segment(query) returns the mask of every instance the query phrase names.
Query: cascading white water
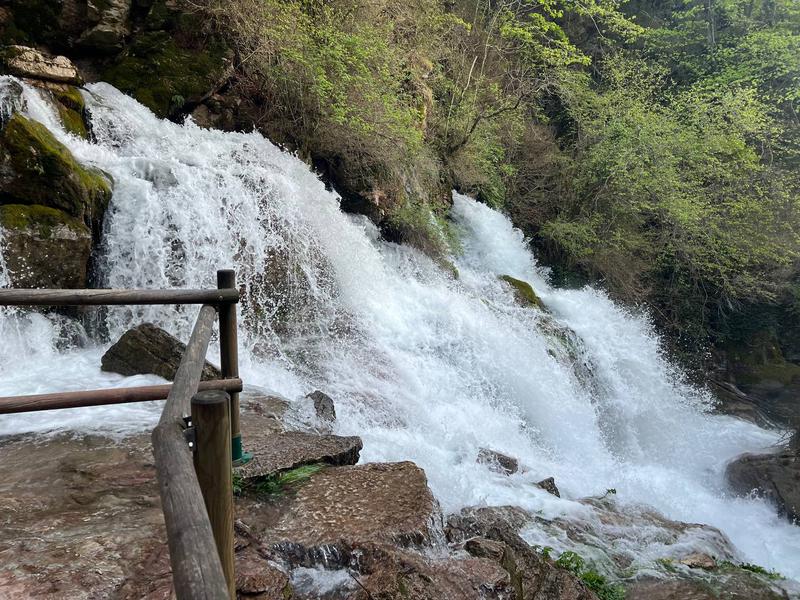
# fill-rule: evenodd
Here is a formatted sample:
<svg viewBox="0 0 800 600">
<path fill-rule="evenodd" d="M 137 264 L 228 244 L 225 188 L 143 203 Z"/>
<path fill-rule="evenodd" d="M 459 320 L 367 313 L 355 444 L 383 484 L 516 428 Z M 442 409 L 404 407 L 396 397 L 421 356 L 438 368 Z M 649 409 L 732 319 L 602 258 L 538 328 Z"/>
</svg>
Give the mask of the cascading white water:
<svg viewBox="0 0 800 600">
<path fill-rule="evenodd" d="M 257 134 L 226 133 L 157 120 L 148 110 L 106 84 L 95 84 L 87 95 L 97 139 L 94 144 L 66 134 L 48 104 L 30 87 L 24 93 L 27 115 L 46 124 L 81 160 L 105 170 L 114 178 L 114 194 L 107 218 L 101 272 L 108 287 L 209 287 L 216 269 L 234 266 L 246 290 L 240 321 L 242 373 L 246 383 L 265 386 L 293 399 L 320 388 L 337 399 L 338 433 L 363 436 L 363 461 L 413 460 L 426 470 L 431 487 L 447 512 L 469 505 L 513 504 L 538 512 L 545 518 L 592 519 L 593 509 L 575 500 L 616 488 L 616 503 L 632 514 L 648 504 L 671 519 L 711 524 L 723 530 L 738 548 L 739 557 L 800 579 L 800 533 L 761 501 L 727 497 L 723 476 L 725 463 L 740 452 L 768 447 L 779 437 L 740 420 L 709 414 L 710 398 L 687 384 L 659 352 L 658 340 L 645 318 L 622 309 L 596 289 L 562 290 L 550 288 L 519 231 L 501 214 L 456 193 L 452 212 L 464 249 L 454 260 L 460 275 L 457 279 L 415 250 L 382 241 L 367 220 L 340 213 L 338 200 L 300 160 L 281 151 Z M 140 384 L 153 378 L 121 378 L 99 372 L 100 346 L 57 350 L 57 328 L 44 316 L 3 314 L 0 318 L 3 339 L 0 394 L 32 393 L 45 390 Z M 159 411 L 158 404 L 22 415 L 0 419 L 0 433 L 70 429 L 123 433 L 151 426 Z M 145 319 L 186 338 L 197 310 L 148 307 L 112 309 L 107 318 L 111 339 Z M 658 536 L 634 529 L 614 534 L 640 567 L 692 545 L 688 538 L 673 547 L 653 546 Z M 523 472 L 506 478 L 475 462 L 482 446 L 519 457 Z M 518 305 L 502 273 L 531 282 L 552 314 Z M 531 484 L 554 475 L 565 498 L 557 499 Z M 530 540 L 559 547 L 541 531 L 528 532 Z"/>
</svg>

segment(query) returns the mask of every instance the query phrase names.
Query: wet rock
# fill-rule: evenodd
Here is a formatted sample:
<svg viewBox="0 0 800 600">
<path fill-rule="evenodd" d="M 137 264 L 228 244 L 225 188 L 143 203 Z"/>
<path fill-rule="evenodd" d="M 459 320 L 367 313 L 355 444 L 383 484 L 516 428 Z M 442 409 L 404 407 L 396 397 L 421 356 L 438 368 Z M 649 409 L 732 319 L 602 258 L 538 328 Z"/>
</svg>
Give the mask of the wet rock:
<svg viewBox="0 0 800 600">
<path fill-rule="evenodd" d="M 441 540 L 442 517 L 438 504 L 429 490 L 424 472 L 410 461 L 329 468 L 315 474 L 295 491 L 280 498 L 275 506 L 264 502 L 241 503 L 242 519 L 251 524 L 262 548 L 272 556 L 284 560 L 292 566 L 339 568 L 349 565 L 357 556 L 366 561 L 364 547 L 371 545 L 394 545 L 402 547 L 428 547 Z"/>
<path fill-rule="evenodd" d="M 247 451 L 253 453 L 253 459 L 235 470 L 243 478 L 262 477 L 297 468 L 304 465 L 323 463 L 336 466 L 357 464 L 363 444 L 358 436 L 321 435 L 296 431 L 276 433 L 254 431 L 248 428 L 242 435 Z"/>
<path fill-rule="evenodd" d="M 467 551 L 475 556 L 496 560 L 508 573 L 517 599 L 524 600 L 594 600 L 597 596 L 587 588 L 583 582 L 568 571 L 559 567 L 549 558 L 537 552 L 518 535 L 519 529 L 531 521 L 530 515 L 516 507 L 502 507 L 468 508 L 448 518 L 446 530 L 447 539 L 452 543 L 461 543 Z"/>
<path fill-rule="evenodd" d="M 366 549 L 364 554 L 369 559 L 358 566 L 368 574 L 358 580 L 362 587 L 347 600 L 405 599 L 414 600 L 510 600 L 514 597 L 509 575 L 501 566 L 491 559 L 468 557 L 437 559 L 428 559 L 416 554 L 383 547 Z"/>
<path fill-rule="evenodd" d="M 44 125 L 15 112 L 8 121 L 0 136 L 0 204 L 37 204 L 61 210 L 92 228 L 96 240 L 99 236 L 104 213 L 111 196 L 110 183 L 100 171 L 82 166 L 65 146 L 56 140 Z"/>
<path fill-rule="evenodd" d="M 774 427 L 775 423 L 771 419 L 767 418 L 763 411 L 753 399 L 743 392 L 734 383 L 713 379 L 713 378 L 709 380 L 709 386 L 715 394 L 721 401 L 716 408 L 716 412 L 733 416 L 756 424 L 762 427 Z"/>
<path fill-rule="evenodd" d="M 726 470 L 726 477 L 732 488 L 741 495 L 757 494 L 775 503 L 781 513 L 793 521 L 800 519 L 800 454 L 787 446 L 771 454 L 744 454 L 729 464 Z"/>
<path fill-rule="evenodd" d="M 706 572 L 702 577 L 691 578 L 683 577 L 675 579 L 645 579 L 627 584 L 625 600 L 779 600 L 789 598 L 782 591 L 746 572 L 727 574 L 719 578 L 710 578 Z"/>
<path fill-rule="evenodd" d="M 515 296 L 520 303 L 527 306 L 532 306 L 542 310 L 547 310 L 545 305 L 533 289 L 529 283 L 512 277 L 507 275 L 503 275 L 499 278 L 512 286 Z"/>
<path fill-rule="evenodd" d="M 487 465 L 492 470 L 496 472 L 508 475 L 517 473 L 519 466 L 517 459 L 502 453 L 486 448 L 480 448 L 477 459 L 478 463 Z"/>
<path fill-rule="evenodd" d="M 537 486 L 542 489 L 557 497 L 561 497 L 560 492 L 557 486 L 553 477 L 549 477 L 536 483 Z"/>
<path fill-rule="evenodd" d="M 89 600 L 99 598 L 169 600 L 171 592 L 171 574 L 162 513 L 148 434 L 114 441 L 100 436 L 75 437 L 60 435 L 45 438 L 28 436 L 0 441 L 0 562 L 0 598 L 35 598 L 45 600 Z"/>
<path fill-rule="evenodd" d="M 23 46 L 8 46 L 0 50 L 0 62 L 6 72 L 19 77 L 28 78 L 77 85 L 82 85 L 82 80 L 75 65 L 67 58 L 63 56 L 55 56 L 44 53 L 36 49 Z"/>
<path fill-rule="evenodd" d="M 317 390 L 306 396 L 306 397 L 312 400 L 315 412 L 319 420 L 330 423 L 336 420 L 336 416 L 334 402 L 332 398 L 326 394 L 318 390 Z"/>
<path fill-rule="evenodd" d="M 696 568 L 708 570 L 716 568 L 716 561 L 710 556 L 703 553 L 693 553 L 686 556 L 680 560 L 680 563 L 692 568 Z"/>
<path fill-rule="evenodd" d="M 269 434 L 282 432 L 286 429 L 284 420 L 290 409 L 290 401 L 287 399 L 263 389 L 253 386 L 247 386 L 240 394 L 239 400 L 242 413 L 247 415 L 242 421 L 241 425 L 244 437 L 248 440 Z"/>
<path fill-rule="evenodd" d="M 125 332 L 117 342 L 108 349 L 101 359 L 101 367 L 103 371 L 113 372 L 128 376 L 140 374 L 154 374 L 171 381 L 174 377 L 186 347 L 182 342 L 170 334 L 150 323 L 145 323 Z M 222 375 L 215 366 L 206 361 L 202 374 L 203 380 L 219 379 Z"/>
<path fill-rule="evenodd" d="M 236 591 L 243 596 L 254 597 L 260 600 L 284 600 L 291 597 L 292 593 L 288 575 L 252 550 L 248 549 L 235 556 Z"/>
<path fill-rule="evenodd" d="M 92 249 L 92 234 L 88 227 L 78 220 L 58 210 L 38 205 L 10 205 L 0 205 L 0 225 L 3 231 L 3 246 L 1 250 L 5 259 L 8 274 L 13 287 L 26 288 L 86 288 L 89 259 Z"/>
</svg>

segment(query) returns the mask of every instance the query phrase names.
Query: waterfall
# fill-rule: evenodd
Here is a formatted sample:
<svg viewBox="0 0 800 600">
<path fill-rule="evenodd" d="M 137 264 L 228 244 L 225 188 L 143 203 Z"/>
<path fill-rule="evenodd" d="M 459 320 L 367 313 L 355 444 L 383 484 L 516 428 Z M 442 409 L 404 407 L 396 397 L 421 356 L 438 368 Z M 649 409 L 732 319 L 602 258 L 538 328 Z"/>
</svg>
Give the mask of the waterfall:
<svg viewBox="0 0 800 600">
<path fill-rule="evenodd" d="M 777 442 L 778 435 L 734 418 L 712 414 L 709 394 L 690 385 L 660 352 L 659 341 L 646 316 L 619 307 L 597 288 L 565 290 L 551 287 L 522 235 L 503 214 L 456 193 L 451 214 L 463 247 L 453 258 L 458 278 L 414 249 L 383 241 L 370 221 L 340 212 L 337 198 L 304 163 L 255 133 L 228 133 L 160 120 L 132 99 L 103 83 L 88 86 L 86 96 L 96 139 L 90 142 L 65 133 L 44 97 L 25 86 L 25 112 L 48 127 L 80 160 L 112 175 L 115 192 L 106 219 L 99 269 L 103 287 L 212 287 L 216 268 L 234 267 L 245 292 L 240 308 L 241 372 L 245 381 L 296 399 L 317 388 L 336 398 L 337 433 L 359 435 L 364 439 L 363 462 L 412 460 L 425 469 L 432 489 L 447 513 L 472 505 L 519 505 L 545 518 L 591 518 L 592 508 L 576 500 L 616 489 L 615 503 L 632 512 L 650 506 L 671 519 L 717 526 L 733 541 L 740 558 L 800 579 L 800 534 L 763 501 L 728 497 L 723 475 L 726 462 L 743 451 L 757 451 Z M 99 359 L 108 342 L 59 349 L 59 323 L 42 315 L 0 314 L 5 347 L 0 372 L 0 394 L 15 394 L 156 382 L 154 377 L 124 378 L 99 371 Z M 159 414 L 159 403 L 2 417 L 0 434 L 70 429 L 122 434 L 150 427 Z M 152 321 L 186 340 L 198 308 L 117 307 L 103 313 L 110 340 L 142 321 Z M 481 447 L 518 457 L 522 472 L 506 478 L 475 461 Z M 549 310 L 521 306 L 499 275 L 509 275 L 531 283 Z M 624 541 L 643 564 L 655 558 L 652 533 L 631 531 Z M 564 498 L 551 496 L 533 484 L 549 475 L 555 477 Z"/>
</svg>

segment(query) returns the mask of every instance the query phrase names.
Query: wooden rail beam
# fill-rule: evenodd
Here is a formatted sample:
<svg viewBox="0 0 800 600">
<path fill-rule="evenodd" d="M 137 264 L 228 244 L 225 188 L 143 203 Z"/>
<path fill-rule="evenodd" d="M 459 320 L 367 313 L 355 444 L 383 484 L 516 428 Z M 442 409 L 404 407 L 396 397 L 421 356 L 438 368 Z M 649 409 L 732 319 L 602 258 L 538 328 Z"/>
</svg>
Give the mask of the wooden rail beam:
<svg viewBox="0 0 800 600">
<path fill-rule="evenodd" d="M 195 470 L 213 532 L 214 538 L 231 599 L 235 598 L 233 493 L 232 486 L 230 412 L 230 398 L 226 392 L 219 390 L 199 392 L 192 397 L 191 404 L 192 424 L 195 442 L 194 462 Z"/>
<path fill-rule="evenodd" d="M 185 439 L 181 420 L 162 421 L 153 431 L 152 438 L 162 506 L 165 520 L 175 594 L 178 600 L 230 600 L 227 583 L 217 549 L 212 529 L 194 468 L 192 454 Z"/>
<path fill-rule="evenodd" d="M 219 306 L 220 337 L 220 362 L 222 377 L 227 378 L 238 378 L 238 339 L 236 306 L 232 304 Z M 233 463 L 238 465 L 248 462 L 253 456 L 244 452 L 240 426 L 240 417 L 239 396 L 238 392 L 230 392 L 230 417 L 232 456 Z M 219 290 L 236 290 L 235 271 L 231 270 L 217 270 L 217 285 Z"/>
<path fill-rule="evenodd" d="M 202 371 L 216 316 L 215 307 L 205 304 L 201 309 L 181 361 L 175 375 L 174 381 L 163 410 L 160 422 L 170 422 L 181 419 L 190 412 L 190 399 L 198 390 Z"/>
<path fill-rule="evenodd" d="M 47 410 L 84 407 L 161 400 L 167 399 L 173 384 L 164 385 L 142 386 L 126 388 L 113 388 L 71 392 L 63 392 L 33 395 L 6 397 L 0 397 L 0 414 L 7 414 Z M 223 390 L 229 392 L 240 392 L 244 387 L 240 378 L 202 381 L 197 388 L 201 391 L 210 390 Z"/>
<path fill-rule="evenodd" d="M 192 289 L 159 290 L 135 289 L 123 290 L 113 289 L 85 289 L 81 290 L 63 289 L 2 289 L 0 293 L 0 305 L 72 306 L 89 305 L 144 305 L 177 304 L 227 304 L 239 302 L 239 294 L 237 289 L 210 290 Z"/>
</svg>

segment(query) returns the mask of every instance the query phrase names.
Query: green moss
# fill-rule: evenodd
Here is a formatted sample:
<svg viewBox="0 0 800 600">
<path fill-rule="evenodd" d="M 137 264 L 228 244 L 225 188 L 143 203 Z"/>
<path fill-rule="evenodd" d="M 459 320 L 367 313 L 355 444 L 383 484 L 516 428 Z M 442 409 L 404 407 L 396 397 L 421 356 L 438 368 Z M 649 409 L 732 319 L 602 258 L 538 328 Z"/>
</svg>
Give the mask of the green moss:
<svg viewBox="0 0 800 600">
<path fill-rule="evenodd" d="M 158 31 L 141 33 L 130 48 L 128 53 L 102 74 L 102 78 L 121 90 L 133 96 L 160 117 L 173 116 L 179 112 L 186 100 L 203 96 L 212 88 L 222 73 L 225 48 L 220 45 L 212 45 L 209 49 L 198 50 L 179 47 L 167 32 Z"/>
<path fill-rule="evenodd" d="M 11 230 L 35 230 L 38 236 L 43 239 L 50 238 L 54 229 L 63 225 L 77 233 L 85 233 L 88 228 L 80 221 L 59 210 L 39 205 L 27 205 L 9 204 L 0 206 L 0 227 Z"/>
<path fill-rule="evenodd" d="M 514 289 L 516 297 L 521 303 L 538 308 L 541 310 L 547 310 L 544 304 L 535 292 L 530 284 L 524 281 L 516 279 L 507 275 L 503 275 L 499 278 L 510 284 Z"/>
<path fill-rule="evenodd" d="M 100 171 L 86 168 L 79 164 L 67 147 L 56 140 L 46 127 L 17 113 L 9 121 L 0 138 L 0 161 L 16 175 L 2 192 L 1 197 L 22 203 L 41 204 L 60 209 L 75 217 L 82 218 L 86 222 L 97 218 L 104 211 L 111 196 L 109 183 Z"/>
<path fill-rule="evenodd" d="M 53 96 L 57 103 L 57 108 L 63 124 L 67 131 L 88 140 L 89 135 L 87 123 L 87 113 L 84 99 L 77 87 L 71 86 L 66 86 L 52 91 Z"/>
</svg>

